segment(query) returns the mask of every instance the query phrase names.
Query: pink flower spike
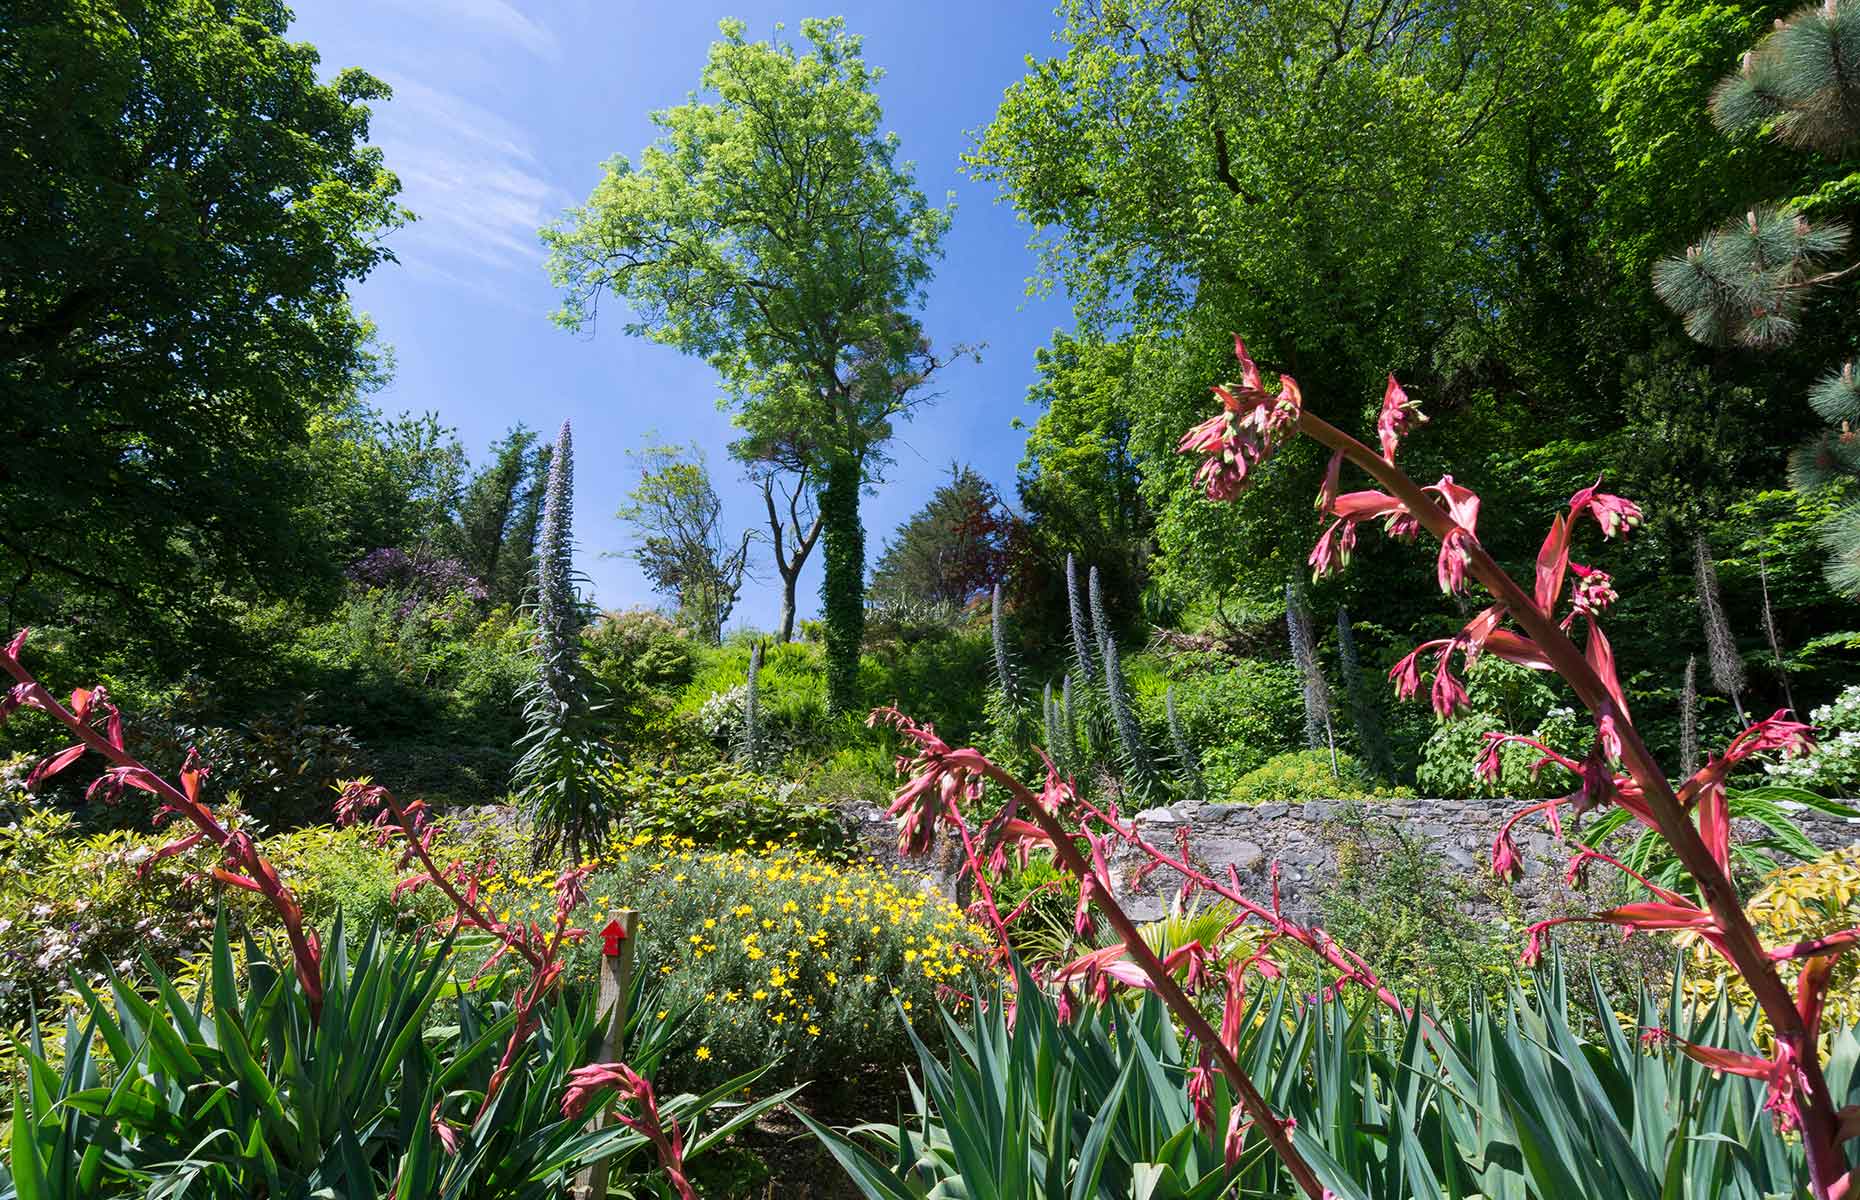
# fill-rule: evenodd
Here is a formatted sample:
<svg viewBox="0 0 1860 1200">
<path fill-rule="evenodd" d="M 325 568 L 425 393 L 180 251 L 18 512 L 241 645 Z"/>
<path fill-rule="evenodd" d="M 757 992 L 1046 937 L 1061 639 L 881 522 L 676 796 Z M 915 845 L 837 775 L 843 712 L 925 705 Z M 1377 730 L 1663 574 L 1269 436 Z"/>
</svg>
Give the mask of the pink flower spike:
<svg viewBox="0 0 1860 1200">
<path fill-rule="evenodd" d="M 29 626 L 18 630 L 6 645 L 2 657 L 14 664 L 18 663 L 29 633 Z"/>
</svg>

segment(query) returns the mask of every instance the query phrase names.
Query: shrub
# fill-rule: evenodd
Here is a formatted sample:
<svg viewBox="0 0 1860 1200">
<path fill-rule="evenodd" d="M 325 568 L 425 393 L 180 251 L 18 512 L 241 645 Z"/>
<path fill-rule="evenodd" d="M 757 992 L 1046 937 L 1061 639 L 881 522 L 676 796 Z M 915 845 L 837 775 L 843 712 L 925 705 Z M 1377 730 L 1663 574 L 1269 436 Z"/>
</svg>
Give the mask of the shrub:
<svg viewBox="0 0 1860 1200">
<path fill-rule="evenodd" d="M 1537 672 L 1490 657 L 1480 659 L 1468 673 L 1469 709 L 1455 717 L 1439 721 L 1423 746 L 1416 774 L 1417 789 L 1429 796 L 1459 799 L 1490 795 L 1535 800 L 1567 792 L 1567 775 L 1558 769 L 1537 770 L 1544 754 L 1526 745 L 1509 742 L 1498 751 L 1499 775 L 1495 781 L 1482 781 L 1474 770 L 1489 732 L 1526 731 L 1537 741 L 1578 759 L 1586 752 L 1592 733 L 1572 708 L 1556 705 L 1556 695 Z"/>
<path fill-rule="evenodd" d="M 1753 924 L 1767 944 L 1790 944 L 1844 931 L 1860 925 L 1860 845 L 1829 852 L 1811 862 L 1792 865 L 1770 873 L 1744 906 Z M 1711 1005 L 1720 994 L 1728 994 L 1739 1008 L 1753 1008 L 1752 996 L 1744 980 L 1694 935 L 1682 933 L 1676 939 L 1689 948 L 1694 970 L 1685 983 L 1684 993 L 1700 1008 Z M 1850 954 L 1834 958 L 1822 1027 L 1824 1031 L 1849 1029 L 1860 1017 L 1860 960 Z M 1794 985 L 1801 963 L 1780 963 L 1784 983 Z M 1769 1027 L 1766 1020 L 1757 1025 L 1758 1038 L 1768 1044 Z"/>
<path fill-rule="evenodd" d="M 696 846 L 730 849 L 750 848 L 787 838 L 802 847 L 825 854 L 843 851 L 847 837 L 833 809 L 800 797 L 798 784 L 781 784 L 732 763 L 720 763 L 696 770 L 682 770 L 670 761 L 653 764 L 631 764 L 618 771 L 616 787 L 624 813 L 623 826 L 630 833 L 643 833 L 658 838 L 690 838 Z"/>
<path fill-rule="evenodd" d="M 308 714 L 316 698 L 304 697 L 282 712 L 260 716 L 238 727 L 149 718 L 130 722 L 129 746 L 160 773 L 174 773 L 192 749 L 212 767 L 206 782 L 206 796 L 215 804 L 237 796 L 241 806 L 271 826 L 286 826 L 321 819 L 327 812 L 336 782 L 365 772 L 370 765 L 365 751 L 348 727 L 315 722 Z"/>
<path fill-rule="evenodd" d="M 596 909 L 626 906 L 642 912 L 639 948 L 642 966 L 663 988 L 658 1008 L 668 1013 L 695 1006 L 682 1051 L 667 1062 L 668 1078 L 683 1086 L 703 1086 L 775 1060 L 778 1078 L 845 1081 L 867 1065 L 895 1070 L 909 1053 L 903 1022 L 918 1023 L 933 1037 L 939 991 L 965 976 L 978 957 L 981 941 L 960 910 L 916 877 L 836 864 L 792 843 L 749 850 L 705 850 L 692 839 L 637 834 L 615 842 L 585 886 Z M 527 904 L 547 909 L 547 878 L 517 873 L 492 882 L 492 901 L 519 915 Z M 576 949 L 573 969 L 589 976 L 599 943 Z"/>
<path fill-rule="evenodd" d="M 0 828 L 0 1017 L 17 1019 L 61 995 L 74 972 L 94 978 L 106 967 L 128 972 L 143 952 L 169 965 L 204 944 L 204 927 L 210 928 L 213 884 L 183 882 L 204 867 L 183 857 L 156 862 L 145 879 L 135 868 L 151 859 L 167 836 L 116 831 L 81 837 L 70 813 L 23 806 L 18 816 Z"/>
<path fill-rule="evenodd" d="M 1222 799 L 1228 804 L 1257 804 L 1275 802 L 1300 803 L 1313 800 L 1365 800 L 1404 794 L 1404 789 L 1388 789 L 1377 781 L 1356 759 L 1340 751 L 1336 753 L 1334 775 L 1331 752 L 1326 749 L 1307 749 L 1276 755 L 1261 766 L 1240 777 Z"/>
<path fill-rule="evenodd" d="M 1302 741 L 1303 715 L 1301 684 L 1292 664 L 1245 659 L 1237 663 L 1216 653 L 1181 654 L 1171 659 L 1168 676 L 1176 683 L 1177 714 L 1186 740 L 1201 758 L 1209 796 L 1226 796 L 1241 776 L 1263 764 L 1272 755 L 1296 747 Z M 1135 675 L 1144 725 L 1156 732 L 1157 744 L 1169 744 L 1164 700 L 1167 683 L 1147 670 Z"/>
<path fill-rule="evenodd" d="M 1833 796 L 1851 797 L 1860 791 L 1860 684 L 1847 687 L 1832 703 L 1813 709 L 1811 719 L 1822 739 L 1808 753 L 1765 764 L 1764 768 L 1773 783 L 1799 787 Z"/>
</svg>

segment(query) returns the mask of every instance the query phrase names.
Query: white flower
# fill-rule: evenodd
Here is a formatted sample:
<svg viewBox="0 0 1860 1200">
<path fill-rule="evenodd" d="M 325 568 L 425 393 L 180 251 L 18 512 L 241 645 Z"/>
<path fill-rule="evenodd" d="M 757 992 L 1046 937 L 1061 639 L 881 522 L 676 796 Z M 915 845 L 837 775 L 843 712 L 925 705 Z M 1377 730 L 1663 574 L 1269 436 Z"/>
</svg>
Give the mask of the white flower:
<svg viewBox="0 0 1860 1200">
<path fill-rule="evenodd" d="M 54 909 L 48 904 L 37 904 L 30 910 L 33 916 L 43 919 L 50 916 Z"/>
<path fill-rule="evenodd" d="M 125 863 L 134 866 L 139 865 L 152 857 L 154 852 L 152 848 L 145 846 L 138 846 L 126 852 L 124 856 Z"/>
</svg>

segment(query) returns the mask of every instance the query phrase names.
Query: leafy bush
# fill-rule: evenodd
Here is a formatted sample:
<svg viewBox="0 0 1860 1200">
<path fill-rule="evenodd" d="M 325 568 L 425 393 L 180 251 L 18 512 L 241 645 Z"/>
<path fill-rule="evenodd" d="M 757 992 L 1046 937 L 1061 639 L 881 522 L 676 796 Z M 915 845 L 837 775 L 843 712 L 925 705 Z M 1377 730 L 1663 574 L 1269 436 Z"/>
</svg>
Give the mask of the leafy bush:
<svg viewBox="0 0 1860 1200">
<path fill-rule="evenodd" d="M 1176 683 L 1177 714 L 1186 739 L 1201 758 L 1208 795 L 1217 797 L 1229 794 L 1240 777 L 1262 765 L 1271 756 L 1299 745 L 1303 723 L 1301 683 L 1290 663 L 1244 660 L 1236 663 L 1220 654 L 1181 654 L 1171 660 L 1169 674 Z M 1163 698 L 1166 685 L 1145 672 L 1138 676 L 1144 725 L 1154 731 L 1157 745 L 1170 744 Z"/>
<path fill-rule="evenodd" d="M 1587 750 L 1593 733 L 1573 709 L 1556 704 L 1556 695 L 1539 673 L 1486 655 L 1468 673 L 1467 688 L 1471 708 L 1454 719 L 1439 721 L 1423 746 L 1416 777 L 1417 790 L 1431 797 L 1463 799 L 1479 796 L 1506 796 L 1519 799 L 1540 799 L 1570 791 L 1568 774 L 1551 766 L 1540 774 L 1533 769 L 1543 755 L 1527 746 L 1507 743 L 1499 752 L 1500 776 L 1492 784 L 1479 779 L 1474 769 L 1489 732 L 1526 732 L 1545 745 L 1580 759 Z"/>
<path fill-rule="evenodd" d="M 1860 845 L 1831 851 L 1811 861 L 1773 870 L 1744 906 L 1754 926 L 1767 944 L 1793 944 L 1860 926 Z M 1682 933 L 1676 939 L 1688 947 L 1693 969 L 1683 991 L 1699 1008 L 1712 1004 L 1720 994 L 1728 994 L 1741 1009 L 1753 1006 L 1747 983 L 1694 935 Z M 1850 954 L 1833 959 L 1831 982 L 1826 995 L 1823 1031 L 1845 1029 L 1860 1021 L 1860 960 Z M 1800 962 L 1782 964 L 1784 982 L 1792 985 L 1801 968 Z M 1767 1041 L 1769 1025 L 1759 1020 L 1758 1037 Z"/>
<path fill-rule="evenodd" d="M 158 771 L 169 774 L 177 771 L 191 749 L 212 767 L 206 782 L 206 797 L 217 804 L 237 796 L 241 806 L 271 826 L 295 825 L 325 816 L 338 781 L 368 772 L 370 765 L 366 752 L 348 727 L 318 723 L 308 716 L 315 697 L 303 697 L 283 712 L 259 716 L 238 728 L 153 718 L 132 721 L 128 728 L 129 747 Z"/>
<path fill-rule="evenodd" d="M 773 1061 L 778 1079 L 846 1081 L 865 1065 L 896 1069 L 908 1054 L 902 1023 L 933 1018 L 941 988 L 963 977 L 978 959 L 980 939 L 961 912 L 919 878 L 833 863 L 791 843 L 749 850 L 705 850 L 689 838 L 654 837 L 640 832 L 605 852 L 585 889 L 597 909 L 626 906 L 641 911 L 640 962 L 663 989 L 657 1012 L 694 1008 L 676 1059 L 668 1062 L 668 1078 L 697 1087 Z M 546 908 L 548 878 L 518 873 L 493 881 L 492 901 L 519 915 L 529 905 Z M 576 949 L 573 969 L 590 976 L 597 944 Z"/>
<path fill-rule="evenodd" d="M 1852 797 L 1860 792 L 1860 685 L 1852 685 L 1843 690 L 1836 700 L 1813 710 L 1810 718 L 1820 739 L 1809 752 L 1766 764 L 1764 768 L 1773 783 L 1803 788 L 1832 796 Z"/>
<path fill-rule="evenodd" d="M 1240 777 L 1222 799 L 1231 804 L 1257 804 L 1273 802 L 1300 803 L 1313 800 L 1368 800 L 1406 793 L 1404 789 L 1389 789 L 1378 781 L 1356 759 L 1341 751 L 1336 752 L 1334 775 L 1331 751 L 1324 749 L 1307 749 L 1276 755 L 1261 766 Z"/>
<path fill-rule="evenodd" d="M 374 829 L 361 826 L 333 827 L 325 825 L 305 828 L 263 840 L 261 849 L 286 879 L 312 925 L 330 927 L 339 915 L 353 928 L 397 928 L 406 933 L 439 920 L 449 912 L 439 894 L 431 889 L 422 889 L 396 900 L 395 887 L 409 873 L 400 863 L 400 848 L 381 845 Z"/>
<path fill-rule="evenodd" d="M 615 784 L 624 810 L 623 827 L 630 833 L 643 833 L 658 838 L 691 839 L 695 845 L 728 849 L 752 848 L 785 838 L 816 852 L 835 853 L 845 849 L 846 836 L 834 809 L 801 798 L 797 784 L 782 784 L 731 763 L 720 763 L 688 772 L 667 761 L 654 764 L 632 764 L 620 770 Z"/>
<path fill-rule="evenodd" d="M 135 868 L 149 861 L 167 836 L 118 831 L 82 836 L 69 812 L 22 806 L 17 816 L 0 828 L 0 1017 L 18 1019 L 61 995 L 74 972 L 95 979 L 106 966 L 128 972 L 143 954 L 170 965 L 204 944 L 214 886 L 183 882 L 203 867 L 184 858 L 155 862 L 145 879 Z"/>
</svg>

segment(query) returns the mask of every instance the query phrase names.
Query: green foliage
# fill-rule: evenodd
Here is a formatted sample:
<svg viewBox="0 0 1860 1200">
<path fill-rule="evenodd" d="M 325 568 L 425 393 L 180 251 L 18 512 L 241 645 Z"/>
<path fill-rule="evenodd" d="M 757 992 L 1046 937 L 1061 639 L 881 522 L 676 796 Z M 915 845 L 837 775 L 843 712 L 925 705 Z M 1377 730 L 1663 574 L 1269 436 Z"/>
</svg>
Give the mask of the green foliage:
<svg viewBox="0 0 1860 1200">
<path fill-rule="evenodd" d="M 945 1063 L 919 1040 L 923 1086 L 914 1090 L 911 1122 L 866 1124 L 854 1132 L 871 1150 L 801 1114 L 867 1198 L 895 1200 L 959 1189 L 974 1200 L 1066 1200 L 1070 1197 L 1159 1196 L 1209 1198 L 1224 1194 L 1240 1172 L 1227 1168 L 1216 1134 L 1202 1125 L 1178 1080 L 1190 1063 L 1160 1001 L 1147 996 L 1133 1021 L 1116 1006 L 1089 1005 L 1068 1024 L 1060 1019 L 1052 998 L 1023 973 L 1010 1006 L 1005 988 L 992 986 L 968 1023 L 945 1017 L 952 1054 Z M 1212 1127 L 1223 1131 L 1233 1102 L 1224 1085 L 1216 1083 Z"/>
<path fill-rule="evenodd" d="M 383 938 L 377 931 L 352 942 L 339 923 L 328 935 L 321 1020 L 314 1020 L 301 984 L 255 943 L 245 943 L 242 973 L 222 918 L 208 963 L 189 994 L 149 961 L 152 997 L 112 976 L 99 994 L 79 983 L 84 1012 L 67 1019 L 58 1070 L 36 1025 L 26 1046 L 24 1087 L 15 1083 L 7 1184 L 25 1200 L 66 1200 L 131 1191 L 194 1196 L 309 1195 L 327 1187 L 346 1195 L 406 1194 L 538 1199 L 558 1193 L 581 1162 L 611 1154 L 620 1179 L 657 1171 L 650 1141 L 623 1124 L 592 1132 L 560 1112 L 569 1072 L 597 1054 L 602 1036 L 589 1005 L 555 1004 L 492 1101 L 483 1101 L 514 1018 L 493 990 L 455 984 L 449 943 Z M 697 1128 L 724 1093 L 662 1100 L 662 1115 L 679 1120 L 692 1155 L 781 1098 L 746 1106 L 701 1135 Z M 651 1076 L 671 1041 L 666 1024 L 637 1013 L 620 1051 L 640 1073 Z M 443 1120 L 460 1143 L 456 1153 L 444 1149 L 434 1129 Z M 428 1030 L 429 1017 L 452 1020 Z"/>
<path fill-rule="evenodd" d="M 615 157 L 586 205 L 544 232 L 552 277 L 567 295 L 557 319 L 573 329 L 591 322 L 598 297 L 611 289 L 636 315 L 628 329 L 703 358 L 719 373 L 746 433 L 736 452 L 747 460 L 810 468 L 820 480 L 819 508 L 826 540 L 822 607 L 829 645 L 828 694 L 835 714 L 858 711 L 865 558 L 858 504 L 861 488 L 875 478 L 895 422 L 922 400 L 921 383 L 940 365 L 908 309 L 920 301 L 949 218 L 927 203 L 881 122 L 873 72 L 841 20 L 807 19 L 799 26 L 806 52 L 783 40 L 748 42 L 742 21 L 724 21 L 691 102 L 653 114 L 662 137 L 643 152 L 638 166 Z"/>
<path fill-rule="evenodd" d="M 1356 1013 L 1340 998 L 1295 1005 L 1285 989 L 1255 989 L 1239 1017 L 1237 1057 L 1287 1122 L 1296 1146 L 1327 1190 L 1340 1197 L 1507 1195 L 1534 1200 L 1660 1200 L 1701 1179 L 1717 1180 L 1724 1194 L 1794 1195 L 1807 1179 L 1800 1143 L 1779 1133 L 1763 1108 L 1764 1082 L 1710 1070 L 1668 1046 L 1641 1049 L 1643 1031 L 1659 1030 L 1695 1043 L 1754 1051 L 1744 1019 L 1721 1001 L 1695 1009 L 1642 992 L 1638 1005 L 1622 1005 L 1592 977 L 1585 996 L 1575 997 L 1558 969 L 1495 1005 L 1480 1004 L 1455 1022 L 1400 1021 L 1379 1010 Z M 1134 1019 L 1117 1006 L 1086 1005 L 1069 1023 L 1060 1021 L 1053 999 L 1028 981 L 1015 992 L 1011 1025 L 1000 992 L 989 993 L 966 1025 L 951 1020 L 947 1062 L 922 1047 L 922 1078 L 908 1123 L 867 1125 L 846 1136 L 804 1118 L 870 1200 L 908 1200 L 955 1180 L 976 1200 L 1072 1200 L 1076 1197 L 1290 1195 L 1297 1188 L 1256 1130 L 1245 1123 L 1233 1167 L 1210 1131 L 1226 1130 L 1235 1100 L 1219 1073 L 1211 1082 L 1212 1121 L 1199 1123 L 1184 1084 L 1191 1061 L 1159 998 L 1145 993 Z M 1838 1033 L 1830 1081 L 1837 1099 L 1853 1094 L 1860 1042 L 1849 1028 Z"/>
<path fill-rule="evenodd" d="M 1176 655 L 1169 668 L 1177 684 L 1177 713 L 1186 741 L 1200 753 L 1207 792 L 1213 798 L 1228 794 L 1241 776 L 1264 764 L 1267 759 L 1298 744 L 1302 721 L 1301 689 L 1297 673 L 1289 663 L 1250 659 L 1236 662 L 1218 655 Z"/>
<path fill-rule="evenodd" d="M 697 845 L 736 851 L 787 841 L 830 856 L 844 850 L 845 833 L 833 808 L 798 797 L 796 784 L 782 784 L 727 762 L 695 770 L 683 770 L 669 763 L 635 764 L 622 769 L 613 785 L 625 812 L 622 828 L 630 833 L 646 833 L 658 838 L 691 838 Z"/>
<path fill-rule="evenodd" d="M 1333 773 L 1331 752 L 1326 749 L 1305 749 L 1276 755 L 1260 766 L 1240 776 L 1229 790 L 1217 797 L 1223 802 L 1236 804 L 1299 803 L 1315 800 L 1370 800 L 1404 794 L 1406 789 L 1388 789 L 1352 756 L 1337 751 Z"/>
<path fill-rule="evenodd" d="M 962 606 L 1000 580 L 1004 574 L 1007 525 L 999 497 L 990 483 L 970 467 L 959 463 L 950 465 L 948 481 L 938 486 L 927 503 L 896 528 L 873 570 L 869 591 L 874 598 L 891 597 Z"/>
<path fill-rule="evenodd" d="M 864 641 L 865 604 L 863 583 L 865 558 L 864 531 L 858 513 L 861 482 L 857 466 L 838 459 L 828 467 L 819 502 L 825 540 L 821 603 L 827 653 L 825 671 L 830 711 L 842 715 L 855 712 L 863 701 L 858 684 L 858 655 Z"/>
<path fill-rule="evenodd" d="M 823 1087 L 850 1080 L 867 1066 L 897 1069 L 907 1053 L 902 1027 L 920 1019 L 933 1031 L 939 986 L 962 979 L 982 944 L 959 910 L 915 879 L 868 868 L 841 866 L 787 844 L 750 851 L 706 851 L 687 839 L 639 835 L 615 842 L 586 886 L 595 903 L 632 906 L 643 914 L 637 946 L 645 972 L 659 984 L 660 997 L 646 1019 L 691 1010 L 665 1077 L 700 1087 L 746 1069 L 774 1063 L 772 1080 L 818 1079 Z M 590 971 L 598 945 L 576 951 L 580 971 Z"/>
<path fill-rule="evenodd" d="M 552 446 L 536 446 L 536 434 L 520 423 L 490 447 L 491 461 L 464 485 L 455 521 L 444 541 L 483 584 L 492 603 L 514 608 L 523 603 L 534 584 L 534 555 Z M 398 545 L 405 539 L 383 539 L 379 544 Z"/>
<path fill-rule="evenodd" d="M 632 555 L 655 590 L 676 600 L 680 621 L 704 641 L 716 644 L 742 590 L 752 535 L 748 530 L 736 539 L 724 531 L 721 501 L 713 487 L 701 447 L 654 446 L 635 453 L 640 478 L 616 516 L 632 526 L 638 541 Z"/>
<path fill-rule="evenodd" d="M 368 323 L 351 308 L 347 289 L 390 255 L 383 238 L 407 218 L 394 201 L 400 184 L 368 141 L 370 103 L 388 99 L 389 88 L 360 69 L 320 72 L 315 48 L 285 39 L 289 11 L 279 4 L 194 0 L 121 3 L 13 5 L 0 27 L 0 124 L 12 131 L 0 200 L 8 229 L 0 271 L 10 282 L 0 297 L 0 388 L 9 397 L 0 421 L 9 467 L 0 481 L 0 573 L 18 585 L 5 620 L 10 627 L 85 612 L 96 639 L 158 647 L 171 664 L 226 636 L 227 602 L 236 596 L 294 597 L 332 589 L 341 566 L 339 537 L 318 512 L 309 427 L 319 412 L 344 406 L 381 374 Z"/>
<path fill-rule="evenodd" d="M 1557 694 L 1540 673 L 1487 656 L 1481 659 L 1466 677 L 1471 708 L 1450 720 L 1438 721 L 1424 745 L 1415 785 L 1426 796 L 1462 799 L 1480 795 L 1532 799 L 1566 794 L 1574 784 L 1567 772 L 1553 764 L 1537 771 L 1541 754 L 1527 746 L 1511 744 L 1500 749 L 1500 777 L 1492 784 L 1479 779 L 1475 767 L 1489 731 L 1524 733 L 1578 760 L 1587 752 L 1593 730 L 1570 708 L 1557 706 Z"/>
<path fill-rule="evenodd" d="M 167 838 L 121 831 L 83 836 L 70 813 L 23 805 L 0 830 L 0 1015 L 18 1019 L 57 997 L 74 971 L 90 976 L 108 964 L 127 972 L 143 954 L 170 965 L 201 945 L 205 887 L 182 883 L 197 867 L 185 861 L 154 862 L 145 876 L 137 870 Z"/>
<path fill-rule="evenodd" d="M 1514 899 L 1500 884 L 1452 868 L 1433 847 L 1416 842 L 1399 827 L 1377 821 L 1371 813 L 1344 815 L 1335 829 L 1336 871 L 1319 898 L 1323 929 L 1341 945 L 1365 948 L 1379 977 L 1400 996 L 1423 998 L 1444 1016 L 1464 1017 L 1472 1005 L 1504 999 L 1510 987 L 1530 985 L 1529 973 L 1518 967 L 1516 950 L 1523 926 Z M 1359 1005 L 1373 1003 L 1367 996 L 1351 997 Z M 1495 909 L 1503 919 L 1486 915 Z"/>
</svg>

